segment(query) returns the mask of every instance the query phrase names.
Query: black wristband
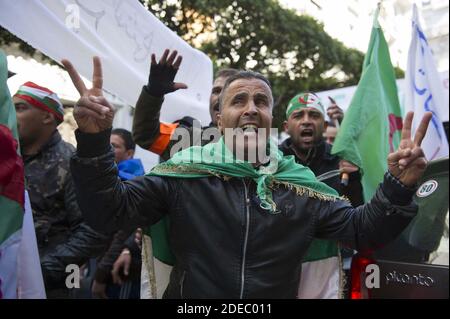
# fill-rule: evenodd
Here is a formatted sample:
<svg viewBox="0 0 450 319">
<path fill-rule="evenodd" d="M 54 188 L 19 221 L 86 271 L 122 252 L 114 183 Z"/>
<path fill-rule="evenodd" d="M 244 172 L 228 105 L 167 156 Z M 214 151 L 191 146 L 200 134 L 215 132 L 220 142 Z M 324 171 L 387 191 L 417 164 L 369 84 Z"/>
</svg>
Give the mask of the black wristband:
<svg viewBox="0 0 450 319">
<path fill-rule="evenodd" d="M 411 188 L 407 187 L 403 184 L 395 177 L 389 172 L 386 172 L 384 176 L 384 181 L 381 186 L 382 190 L 384 194 L 392 204 L 401 206 L 408 205 L 411 201 L 414 194 L 417 188 Z"/>
</svg>

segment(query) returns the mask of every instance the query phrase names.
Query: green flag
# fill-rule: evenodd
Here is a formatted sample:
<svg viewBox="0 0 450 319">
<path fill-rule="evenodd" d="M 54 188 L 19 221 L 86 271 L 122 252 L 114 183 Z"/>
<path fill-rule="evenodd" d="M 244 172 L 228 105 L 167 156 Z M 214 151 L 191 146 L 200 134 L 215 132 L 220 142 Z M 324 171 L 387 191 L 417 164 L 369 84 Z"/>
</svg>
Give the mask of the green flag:
<svg viewBox="0 0 450 319">
<path fill-rule="evenodd" d="M 387 155 L 398 148 L 402 126 L 401 108 L 399 103 L 395 75 L 389 53 L 389 49 L 378 21 L 379 7 L 375 14 L 369 46 L 365 58 L 361 78 L 350 105 L 346 113 L 331 152 L 338 155 L 342 158 L 359 166 L 363 174 L 362 179 L 365 201 L 370 200 L 374 194 L 379 183 L 383 181 L 383 176 L 387 169 Z"/>
</svg>

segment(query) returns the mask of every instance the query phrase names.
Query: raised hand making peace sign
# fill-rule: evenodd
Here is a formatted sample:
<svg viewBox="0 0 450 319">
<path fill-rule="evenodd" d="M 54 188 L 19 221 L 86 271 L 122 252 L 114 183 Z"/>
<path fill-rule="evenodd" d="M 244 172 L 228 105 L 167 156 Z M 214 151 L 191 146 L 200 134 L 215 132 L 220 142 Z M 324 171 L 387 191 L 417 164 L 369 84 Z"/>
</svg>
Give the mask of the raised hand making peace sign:
<svg viewBox="0 0 450 319">
<path fill-rule="evenodd" d="M 149 80 L 147 86 L 148 93 L 156 97 L 161 97 L 169 93 L 176 91 L 180 89 L 187 89 L 187 84 L 174 82 L 175 77 L 182 62 L 182 56 L 177 54 L 179 53 L 176 50 L 171 52 L 167 48 L 159 61 L 157 63 L 155 54 L 151 54 L 151 67 L 149 76 Z"/>
<path fill-rule="evenodd" d="M 411 138 L 411 127 L 414 114 L 413 112 L 408 112 L 404 121 L 399 148 L 396 152 L 389 154 L 388 159 L 388 168 L 390 172 L 406 186 L 411 187 L 416 184 L 426 169 L 427 163 L 421 145 L 423 139 L 425 135 L 430 121 L 432 117 L 432 112 L 426 112 L 414 136 L 414 142 Z"/>
<path fill-rule="evenodd" d="M 101 62 L 99 57 L 93 57 L 93 70 L 92 87 L 91 89 L 87 89 L 83 81 L 70 61 L 63 59 L 61 62 L 69 74 L 74 85 L 81 96 L 75 105 L 73 114 L 80 130 L 85 133 L 97 133 L 109 128 L 112 127 L 114 112 L 113 108 L 103 96 L 102 91 L 103 80 Z"/>
</svg>

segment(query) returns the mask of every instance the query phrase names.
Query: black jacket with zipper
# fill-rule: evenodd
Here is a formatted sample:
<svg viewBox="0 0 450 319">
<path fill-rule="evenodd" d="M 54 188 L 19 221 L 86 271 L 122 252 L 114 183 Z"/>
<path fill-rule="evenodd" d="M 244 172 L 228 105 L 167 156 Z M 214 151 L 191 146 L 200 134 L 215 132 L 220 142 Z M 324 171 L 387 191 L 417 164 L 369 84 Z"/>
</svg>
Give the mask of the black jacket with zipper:
<svg viewBox="0 0 450 319">
<path fill-rule="evenodd" d="M 311 150 L 311 154 L 306 161 L 302 161 L 293 150 L 291 138 L 287 138 L 279 147 L 279 148 L 285 156 L 292 155 L 295 157 L 296 162 L 311 169 L 316 176 L 316 177 L 334 170 L 338 170 L 340 159 L 337 155 L 331 154 L 332 145 L 329 144 L 322 140 Z M 326 184 L 336 190 L 339 194 L 347 197 L 351 202 L 354 207 L 364 204 L 363 193 L 361 182 L 361 176 L 360 171 L 349 174 L 349 180 L 347 186 L 342 185 L 340 176 L 335 176 L 322 181 Z"/>
<path fill-rule="evenodd" d="M 176 261 L 165 296 L 167 298 L 295 298 L 299 282 L 302 258 L 314 237 L 338 240 L 358 249 L 369 249 L 377 247 L 391 240 L 404 229 L 417 212 L 417 207 L 412 201 L 413 189 L 407 189 L 388 173 L 370 203 L 353 209 L 347 201 L 326 201 L 299 195 L 281 187 L 273 191 L 273 197 L 281 213 L 272 214 L 260 208 L 260 202 L 256 195 L 256 185 L 252 180 L 237 178 L 225 181 L 217 177 L 186 179 L 143 176 L 122 183 L 117 176 L 117 169 L 109 141 L 110 130 L 94 134 L 85 134 L 76 130 L 78 145 L 77 154 L 72 158 L 71 167 L 76 187 L 77 197 L 85 218 L 92 227 L 102 231 L 113 232 L 127 224 L 132 225 L 142 216 L 148 225 L 154 224 L 166 213 L 170 219 L 170 245 Z"/>
</svg>

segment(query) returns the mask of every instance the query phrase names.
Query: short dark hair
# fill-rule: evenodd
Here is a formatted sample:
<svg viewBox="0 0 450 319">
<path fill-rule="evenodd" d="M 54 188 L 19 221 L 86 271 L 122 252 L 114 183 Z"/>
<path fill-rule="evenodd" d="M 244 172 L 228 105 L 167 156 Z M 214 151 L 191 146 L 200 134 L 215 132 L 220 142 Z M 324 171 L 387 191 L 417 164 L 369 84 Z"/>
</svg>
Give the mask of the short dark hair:
<svg viewBox="0 0 450 319">
<path fill-rule="evenodd" d="M 225 83 L 221 93 L 219 97 L 219 108 L 221 111 L 223 103 L 223 98 L 227 89 L 228 89 L 232 82 L 233 82 L 240 79 L 258 79 L 262 81 L 268 85 L 270 89 L 271 90 L 272 90 L 270 82 L 266 77 L 261 74 L 257 72 L 242 70 L 228 78 Z M 272 97 L 272 103 L 273 101 L 273 95 Z"/>
<path fill-rule="evenodd" d="M 239 70 L 230 68 L 224 68 L 219 70 L 218 70 L 215 77 L 216 79 L 222 77 L 227 77 L 227 78 L 236 74 L 239 73 Z"/>
<path fill-rule="evenodd" d="M 125 129 L 121 128 L 117 128 L 112 130 L 111 134 L 117 135 L 121 137 L 124 141 L 126 150 L 135 150 L 136 146 L 136 145 L 132 137 L 132 136 L 131 132 Z"/>
</svg>

